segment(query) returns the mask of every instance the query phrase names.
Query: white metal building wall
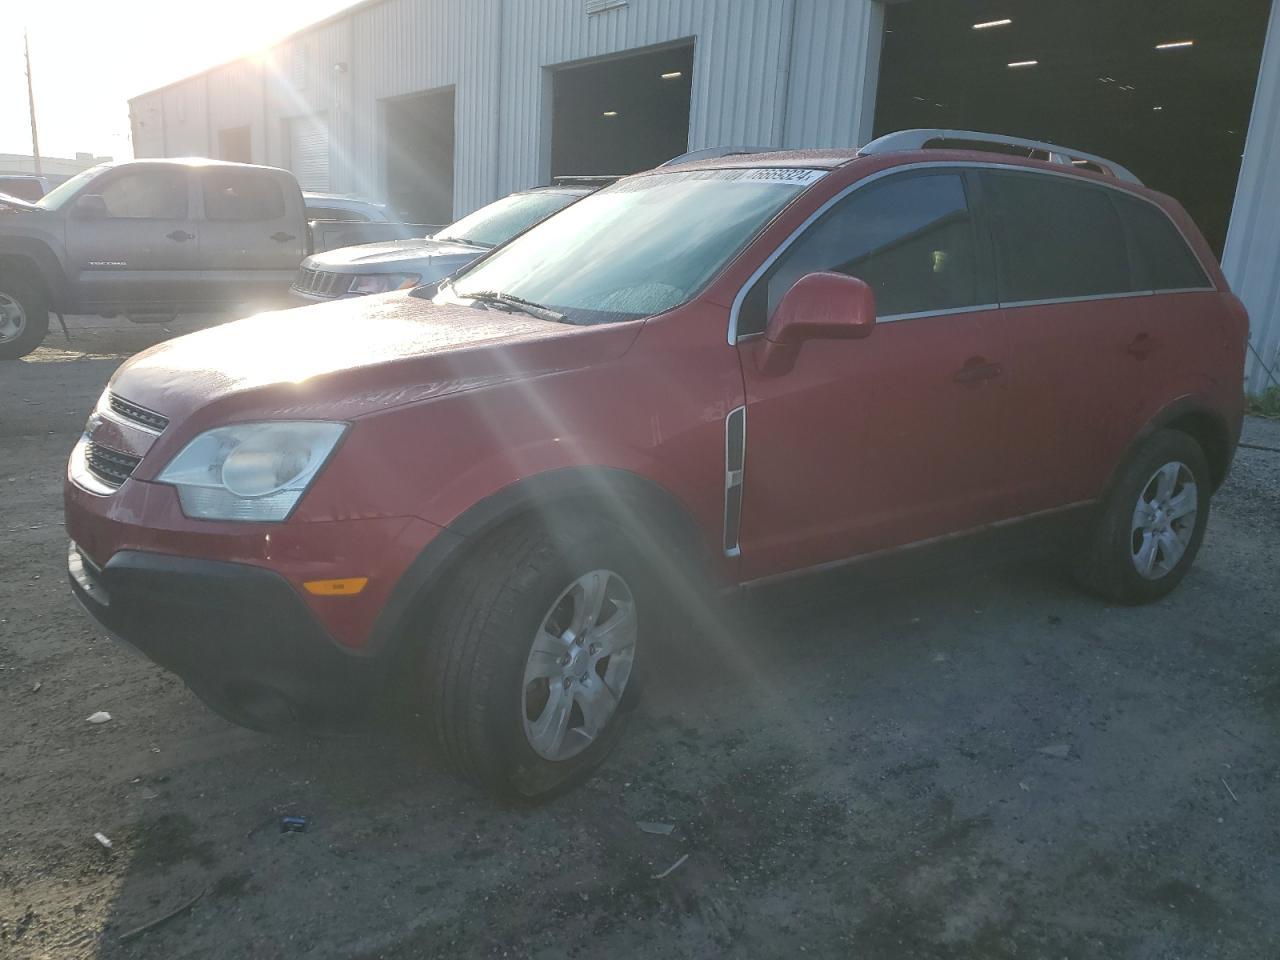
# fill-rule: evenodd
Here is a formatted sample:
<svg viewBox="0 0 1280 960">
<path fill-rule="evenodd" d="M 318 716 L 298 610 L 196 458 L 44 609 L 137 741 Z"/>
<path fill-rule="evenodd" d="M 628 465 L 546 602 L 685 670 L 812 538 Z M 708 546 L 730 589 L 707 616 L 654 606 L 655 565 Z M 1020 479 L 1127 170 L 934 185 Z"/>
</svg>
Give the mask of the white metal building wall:
<svg viewBox="0 0 1280 960">
<path fill-rule="evenodd" d="M 1266 368 L 1280 379 L 1280 170 L 1277 165 L 1280 157 L 1280 4 L 1273 4 L 1245 149 L 1222 262 L 1223 270 L 1236 293 L 1250 312 L 1252 349 L 1246 361 L 1246 389 L 1254 394 L 1277 384 Z"/>
<path fill-rule="evenodd" d="M 456 125 L 454 207 L 459 216 L 512 190 L 545 182 L 549 167 L 551 120 L 550 67 L 693 38 L 695 54 L 690 123 L 690 148 L 733 142 L 767 146 L 852 145 L 869 138 L 883 14 L 874 0 L 636 0 L 600 14 L 587 15 L 585 0 L 383 0 L 367 3 L 280 43 L 261 66 L 247 59 L 171 85 L 158 93 L 164 104 L 162 138 L 134 123 L 136 155 L 213 154 L 222 128 L 251 125 L 254 160 L 287 166 L 288 120 L 310 112 L 326 114 L 330 128 L 332 189 L 378 195 L 384 193 L 386 161 L 382 114 L 386 99 L 448 87 L 454 88 Z M 131 101 L 135 117 L 142 116 L 155 93 Z M 297 56 L 303 56 L 305 82 L 296 83 Z"/>
<path fill-rule="evenodd" d="M 497 0 L 386 0 L 357 10 L 349 18 L 352 36 L 351 83 L 356 120 L 349 133 L 355 181 L 348 189 L 379 195 L 385 192 L 387 138 L 384 129 L 385 100 L 450 87 L 455 95 L 454 211 L 461 215 L 498 197 L 496 184 L 499 45 L 498 30 L 503 2 Z M 528 0 L 506 0 L 507 5 Z"/>
<path fill-rule="evenodd" d="M 626 6 L 588 17 L 580 0 L 509 0 L 503 8 L 499 194 L 547 179 L 550 168 L 550 67 L 690 38 L 695 42 L 689 136 L 689 149 L 725 144 L 773 146 L 852 145 L 869 139 L 876 71 L 867 64 L 878 63 L 882 23 L 882 8 L 871 0 L 633 0 Z"/>
</svg>

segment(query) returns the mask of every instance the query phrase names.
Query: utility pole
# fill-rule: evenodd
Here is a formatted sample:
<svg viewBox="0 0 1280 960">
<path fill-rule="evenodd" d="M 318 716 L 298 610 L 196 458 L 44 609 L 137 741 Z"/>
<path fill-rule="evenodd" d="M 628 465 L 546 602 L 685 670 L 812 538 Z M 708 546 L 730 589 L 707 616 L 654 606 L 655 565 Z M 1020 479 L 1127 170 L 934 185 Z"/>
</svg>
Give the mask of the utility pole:
<svg viewBox="0 0 1280 960">
<path fill-rule="evenodd" d="M 26 64 L 26 73 L 28 93 L 30 123 L 34 164 L 34 172 L 39 177 L 42 173 L 42 166 L 39 145 L 35 107 L 33 91 L 29 41 L 26 29 L 24 27 L 24 48 Z"/>
</svg>

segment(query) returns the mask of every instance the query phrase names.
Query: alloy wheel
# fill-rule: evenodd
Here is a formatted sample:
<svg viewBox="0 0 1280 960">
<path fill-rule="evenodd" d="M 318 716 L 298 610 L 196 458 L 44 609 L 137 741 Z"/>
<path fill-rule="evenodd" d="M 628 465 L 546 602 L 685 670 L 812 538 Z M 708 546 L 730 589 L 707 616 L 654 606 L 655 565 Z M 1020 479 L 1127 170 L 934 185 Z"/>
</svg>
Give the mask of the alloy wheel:
<svg viewBox="0 0 1280 960">
<path fill-rule="evenodd" d="M 1186 552 L 1195 531 L 1198 506 L 1198 489 L 1190 469 L 1181 461 L 1171 461 L 1157 468 L 1140 493 L 1132 515 L 1131 534 L 1131 559 L 1139 575 L 1150 580 L 1157 580 L 1169 574 L 1178 564 Z"/>
<path fill-rule="evenodd" d="M 27 320 L 25 310 L 19 301 L 0 291 L 0 343 L 8 342 L 19 338 L 25 329 Z"/>
<path fill-rule="evenodd" d="M 603 732 L 617 710 L 633 668 L 639 615 L 633 593 L 620 575 L 599 568 L 577 578 L 562 591 L 539 624 L 525 668 L 522 689 L 522 715 L 527 742 L 540 757 L 550 761 L 565 761 L 588 748 Z"/>
</svg>

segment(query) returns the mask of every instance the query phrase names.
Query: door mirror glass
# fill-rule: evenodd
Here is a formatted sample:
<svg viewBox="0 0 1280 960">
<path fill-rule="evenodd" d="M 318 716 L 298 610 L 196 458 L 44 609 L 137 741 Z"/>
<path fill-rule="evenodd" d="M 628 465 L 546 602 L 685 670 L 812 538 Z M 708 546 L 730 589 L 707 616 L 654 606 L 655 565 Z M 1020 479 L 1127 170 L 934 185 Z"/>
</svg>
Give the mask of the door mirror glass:
<svg viewBox="0 0 1280 960">
<path fill-rule="evenodd" d="M 103 196 L 96 194 L 83 195 L 76 200 L 73 209 L 74 214 L 77 219 L 88 220 L 106 219 L 110 214 Z"/>
<path fill-rule="evenodd" d="M 811 340 L 859 339 L 869 336 L 875 326 L 876 312 L 874 293 L 867 283 L 857 278 L 830 272 L 820 272 L 804 275 L 783 296 L 767 325 L 764 338 L 760 342 L 758 358 L 761 371 L 766 374 L 779 374 L 790 370 L 802 343 Z"/>
</svg>

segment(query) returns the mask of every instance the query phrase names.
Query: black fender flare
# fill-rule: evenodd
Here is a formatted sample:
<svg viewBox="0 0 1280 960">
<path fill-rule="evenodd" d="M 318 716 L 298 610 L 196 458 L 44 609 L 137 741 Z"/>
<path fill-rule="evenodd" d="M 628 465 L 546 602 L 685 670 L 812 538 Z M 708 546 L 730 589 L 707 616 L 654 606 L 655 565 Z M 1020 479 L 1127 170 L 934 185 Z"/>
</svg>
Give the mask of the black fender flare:
<svg viewBox="0 0 1280 960">
<path fill-rule="evenodd" d="M 439 532 L 402 575 L 374 625 L 366 651 L 372 656 L 389 660 L 407 645 L 404 628 L 414 619 L 432 592 L 487 534 L 518 517 L 539 516 L 549 521 L 593 514 L 619 526 L 636 536 L 639 543 L 659 549 L 674 547 L 702 573 L 711 571 L 710 557 L 704 537 L 687 509 L 672 493 L 653 481 L 627 470 L 602 467 L 563 468 L 517 480 L 474 504 Z"/>
<path fill-rule="evenodd" d="M 1125 456 L 1121 458 L 1109 477 L 1100 501 L 1109 495 L 1125 463 L 1134 449 L 1157 431 L 1168 428 L 1178 429 L 1191 435 L 1203 448 L 1212 472 L 1212 491 L 1216 492 L 1225 479 L 1239 439 L 1242 423 L 1231 425 L 1222 413 L 1206 402 L 1193 396 L 1183 396 L 1162 408 L 1139 429 L 1127 446 Z"/>
<path fill-rule="evenodd" d="M 53 250 L 41 240 L 28 237 L 0 237 L 0 264 L 7 259 L 25 260 L 31 263 L 49 299 L 50 308 L 59 312 L 69 312 L 74 298 L 69 297 L 70 285 L 62 264 Z"/>
</svg>

